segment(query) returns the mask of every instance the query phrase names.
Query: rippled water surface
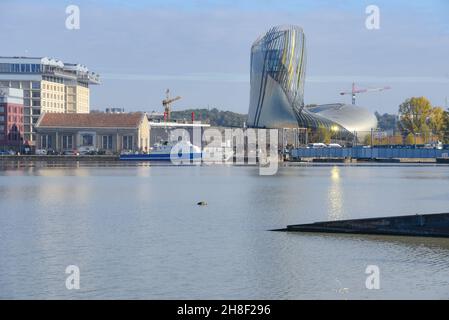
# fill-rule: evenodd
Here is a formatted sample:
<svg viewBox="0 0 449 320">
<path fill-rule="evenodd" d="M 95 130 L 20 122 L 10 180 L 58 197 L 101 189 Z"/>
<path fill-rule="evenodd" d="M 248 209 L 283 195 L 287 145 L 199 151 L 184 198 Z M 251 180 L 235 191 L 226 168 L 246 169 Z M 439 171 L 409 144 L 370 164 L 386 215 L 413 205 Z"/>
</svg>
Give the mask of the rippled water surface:
<svg viewBox="0 0 449 320">
<path fill-rule="evenodd" d="M 308 234 L 273 232 L 267 230 L 293 224 L 327 220 L 449 211 L 449 166 L 302 166 L 281 168 L 276 176 L 259 176 L 256 167 L 206 166 L 197 167 L 149 166 L 106 166 L 6 168 L 0 169 L 0 298 L 133 298 L 230 299 L 234 298 L 277 299 L 328 298 L 336 299 L 449 298 L 449 239 L 438 239 L 353 235 Z M 69 265 L 80 266 L 81 290 L 67 290 L 65 268 Z M 368 290 L 365 285 L 366 277 L 365 270 L 368 265 L 377 265 L 380 270 L 380 290 Z M 196 206 L 197 201 L 206 201 L 208 206 Z"/>
</svg>

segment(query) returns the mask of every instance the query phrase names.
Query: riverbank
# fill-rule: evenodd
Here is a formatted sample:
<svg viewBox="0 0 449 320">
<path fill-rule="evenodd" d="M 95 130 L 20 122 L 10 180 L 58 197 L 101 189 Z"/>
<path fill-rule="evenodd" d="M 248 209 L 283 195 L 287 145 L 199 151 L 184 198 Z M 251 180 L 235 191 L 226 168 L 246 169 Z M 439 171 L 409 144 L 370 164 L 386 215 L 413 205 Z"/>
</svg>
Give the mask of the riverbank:
<svg viewBox="0 0 449 320">
<path fill-rule="evenodd" d="M 57 162 L 62 161 L 119 161 L 119 155 L 80 155 L 76 156 L 72 155 L 0 155 L 0 162 L 6 161 L 10 162 L 11 161 L 46 161 L 50 162 L 57 161 Z"/>
<path fill-rule="evenodd" d="M 31 163 L 35 162 L 54 163 L 70 163 L 74 162 L 89 163 L 124 163 L 124 161 L 120 161 L 119 155 L 35 155 L 0 155 L 0 164 L 11 163 Z M 323 163 L 336 164 L 341 163 L 346 164 L 369 163 L 386 163 L 409 164 L 449 164 L 449 158 L 359 158 L 359 159 L 348 157 L 303 157 L 281 161 L 285 163 Z M 226 162 L 226 164 L 234 164 L 236 160 L 234 157 L 234 162 Z M 248 160 L 246 157 L 244 160 L 246 165 Z M 149 162 L 147 161 L 131 161 L 134 162 Z M 163 162 L 170 164 L 169 160 Z"/>
</svg>

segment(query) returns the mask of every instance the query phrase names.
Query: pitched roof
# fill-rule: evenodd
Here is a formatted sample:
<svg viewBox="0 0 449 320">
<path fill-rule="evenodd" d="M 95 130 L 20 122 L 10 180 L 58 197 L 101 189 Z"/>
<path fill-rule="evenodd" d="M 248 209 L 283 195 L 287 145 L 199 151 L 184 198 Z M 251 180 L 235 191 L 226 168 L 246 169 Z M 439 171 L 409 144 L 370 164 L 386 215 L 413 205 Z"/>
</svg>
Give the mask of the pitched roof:
<svg viewBox="0 0 449 320">
<path fill-rule="evenodd" d="M 42 114 L 35 127 L 52 127 L 59 128 L 59 127 L 76 128 L 138 128 L 142 119 L 145 113 L 139 112 L 133 113 L 124 113 L 120 114 L 100 113 L 81 114 L 69 113 L 46 113 Z"/>
</svg>

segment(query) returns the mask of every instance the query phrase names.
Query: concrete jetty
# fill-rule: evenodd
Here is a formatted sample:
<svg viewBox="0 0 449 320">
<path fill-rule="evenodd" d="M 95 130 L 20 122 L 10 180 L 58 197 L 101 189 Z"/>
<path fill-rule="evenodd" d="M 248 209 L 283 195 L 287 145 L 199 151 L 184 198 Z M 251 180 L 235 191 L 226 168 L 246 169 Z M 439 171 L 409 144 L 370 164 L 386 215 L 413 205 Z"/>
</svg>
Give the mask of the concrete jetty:
<svg viewBox="0 0 449 320">
<path fill-rule="evenodd" d="M 394 235 L 405 236 L 440 237 L 449 237 L 449 213 L 440 213 L 438 214 L 421 214 L 401 216 L 385 217 L 361 219 L 319 222 L 308 224 L 289 225 L 284 229 L 271 230 L 274 231 L 301 232 L 332 233 L 361 234 Z"/>
</svg>

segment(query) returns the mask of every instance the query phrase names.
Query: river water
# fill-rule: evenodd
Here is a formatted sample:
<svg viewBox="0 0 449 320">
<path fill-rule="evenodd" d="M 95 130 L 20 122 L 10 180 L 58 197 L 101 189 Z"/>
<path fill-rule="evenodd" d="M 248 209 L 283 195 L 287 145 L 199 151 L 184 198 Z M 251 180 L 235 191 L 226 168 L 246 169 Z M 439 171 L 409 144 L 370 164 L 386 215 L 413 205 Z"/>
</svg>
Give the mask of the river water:
<svg viewBox="0 0 449 320">
<path fill-rule="evenodd" d="M 53 299 L 124 298 L 171 299 L 394 299 L 449 298 L 449 239 L 410 238 L 406 237 L 286 233 L 267 230 L 300 223 L 353 218 L 445 212 L 449 211 L 449 167 L 433 165 L 306 165 L 281 167 L 275 176 L 259 176 L 257 167 L 219 166 L 154 166 L 144 165 L 113 166 L 101 165 L 10 167 L 0 168 L 0 298 Z M 69 264 L 79 267 L 80 290 L 66 289 L 66 268 Z M 378 268 L 379 289 L 367 289 L 365 268 L 373 265 Z M 206 201 L 208 206 L 197 206 L 197 201 Z"/>
</svg>

